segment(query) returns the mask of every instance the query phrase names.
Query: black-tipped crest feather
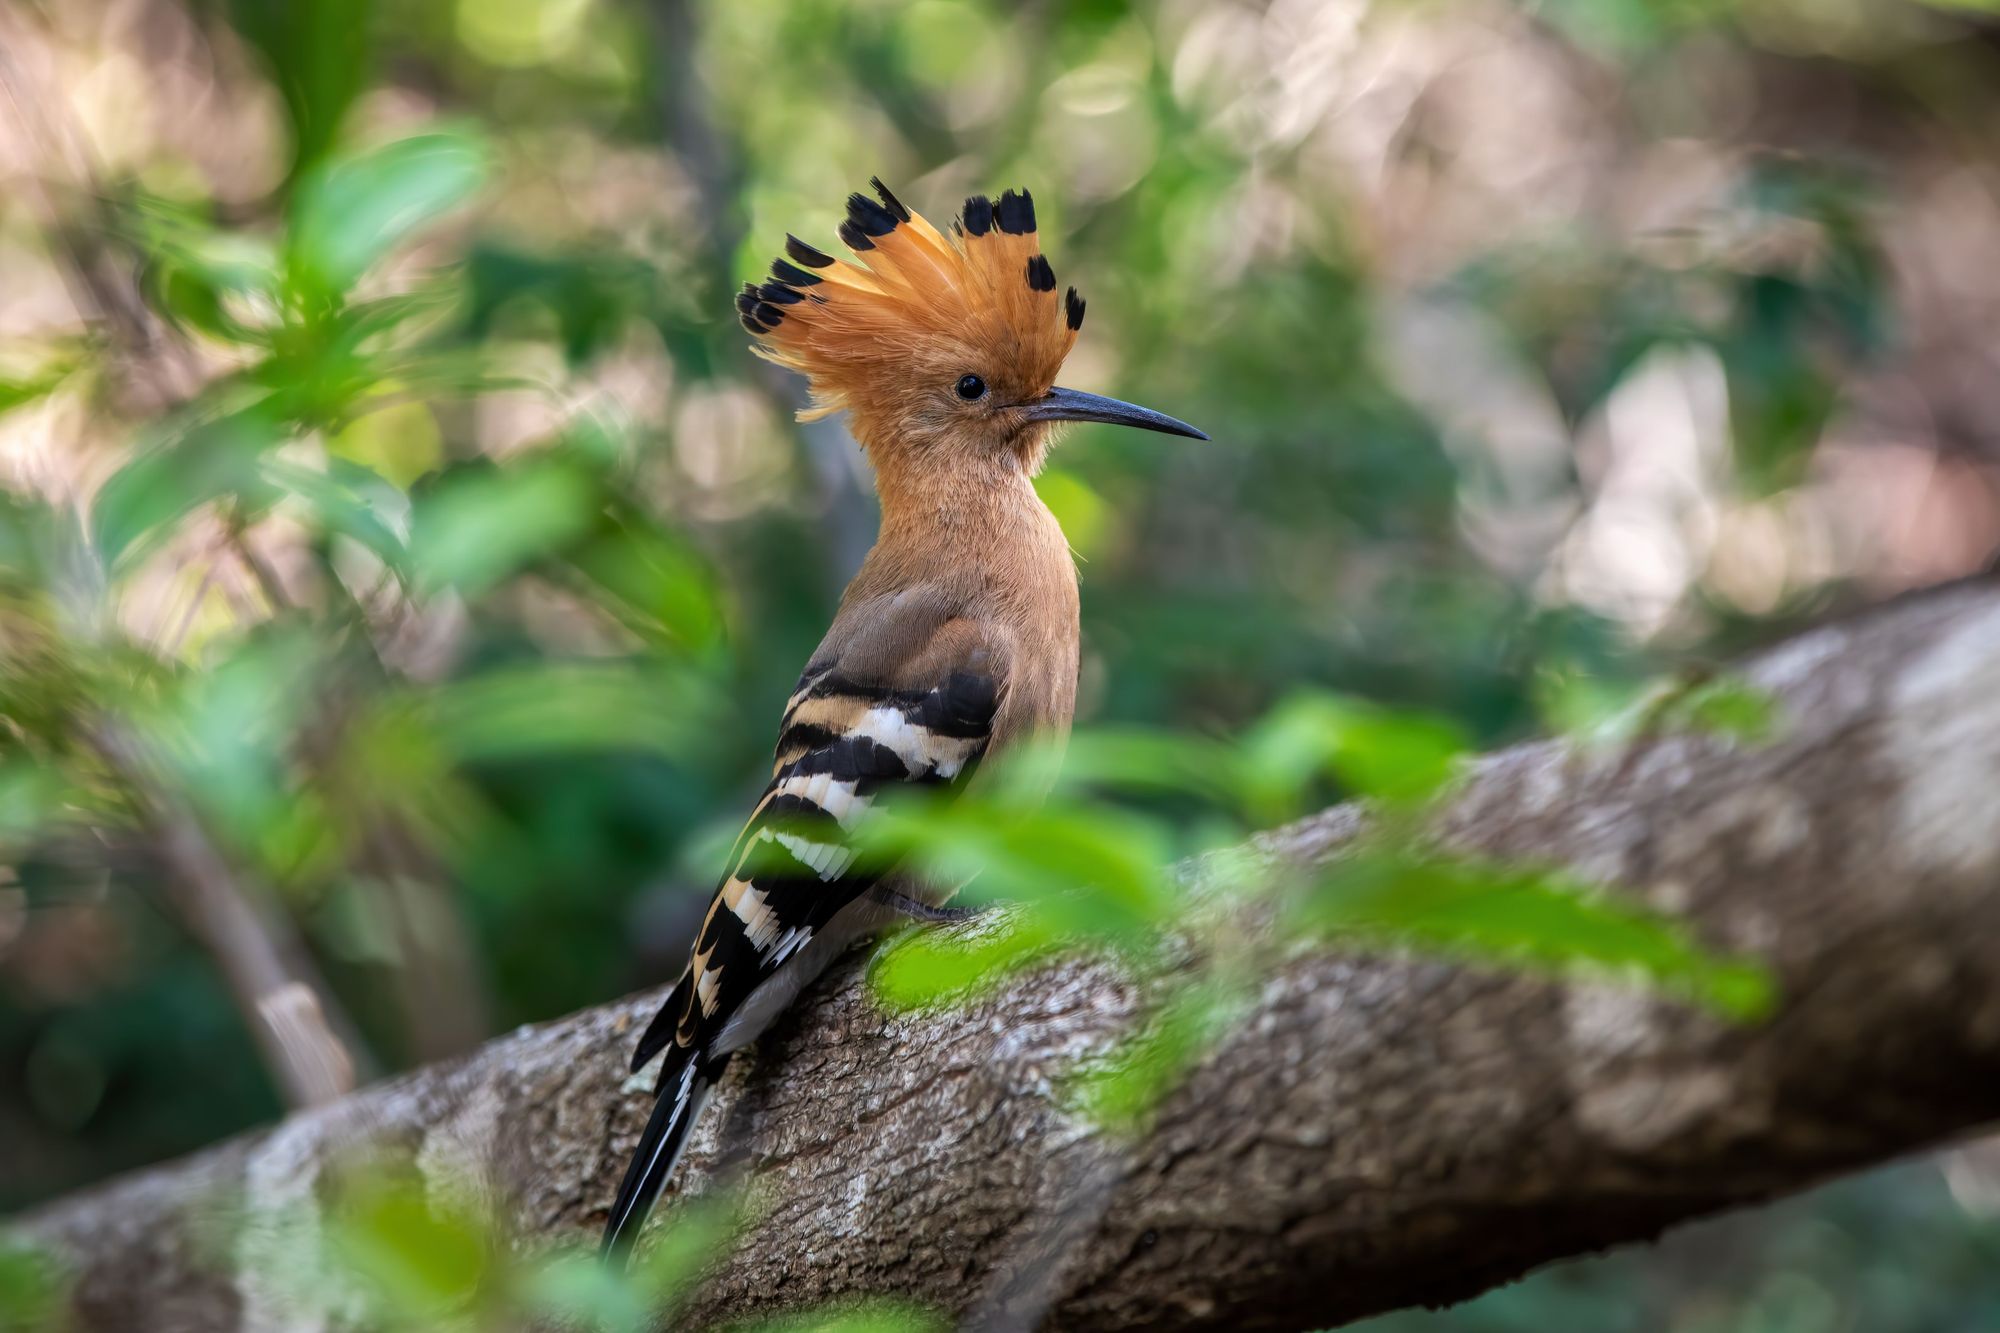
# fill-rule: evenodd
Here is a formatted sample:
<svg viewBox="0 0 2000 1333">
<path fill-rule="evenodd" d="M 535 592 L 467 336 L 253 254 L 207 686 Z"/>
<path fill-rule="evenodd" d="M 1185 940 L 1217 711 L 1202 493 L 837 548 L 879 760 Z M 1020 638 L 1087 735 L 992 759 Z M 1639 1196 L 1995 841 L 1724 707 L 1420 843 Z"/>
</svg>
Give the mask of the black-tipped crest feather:
<svg viewBox="0 0 2000 1333">
<path fill-rule="evenodd" d="M 773 277 L 777 280 L 795 287 L 804 287 L 814 285 L 824 281 L 821 277 L 780 259 L 773 262 L 771 269 Z"/>
<path fill-rule="evenodd" d="M 884 236 L 894 231 L 899 222 L 897 216 L 881 204 L 859 193 L 853 193 L 847 201 L 847 220 L 870 237 Z"/>
<path fill-rule="evenodd" d="M 836 263 L 834 257 L 818 250 L 788 233 L 786 240 L 786 251 L 790 258 L 811 268 L 824 268 Z"/>
<path fill-rule="evenodd" d="M 1035 212 L 1031 194 L 1026 191 L 1007 190 L 1002 193 L 994 211 L 996 221 L 1001 231 L 1008 234 L 1025 235 L 1036 231 Z"/>
<path fill-rule="evenodd" d="M 879 176 L 870 177 L 870 184 L 877 193 L 885 207 L 901 222 L 909 222 L 912 216 L 908 208 L 901 203 L 882 181 Z"/>
</svg>

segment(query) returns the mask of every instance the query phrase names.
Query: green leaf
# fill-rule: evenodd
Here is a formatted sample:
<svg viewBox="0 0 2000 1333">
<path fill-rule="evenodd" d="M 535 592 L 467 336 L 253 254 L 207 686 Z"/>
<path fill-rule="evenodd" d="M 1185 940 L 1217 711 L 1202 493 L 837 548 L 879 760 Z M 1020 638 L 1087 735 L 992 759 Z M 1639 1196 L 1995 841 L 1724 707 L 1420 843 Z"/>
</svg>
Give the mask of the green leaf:
<svg viewBox="0 0 2000 1333">
<path fill-rule="evenodd" d="M 1714 956 L 1697 946 L 1683 926 L 1591 890 L 1559 872 L 1374 849 L 1337 862 L 1295 910 L 1293 924 L 1317 932 L 1523 966 L 1561 969 L 1579 966 L 1632 974 L 1687 996 L 1733 1019 L 1752 1020 L 1770 1011 L 1775 988 L 1765 969 L 1751 962 Z"/>
<path fill-rule="evenodd" d="M 190 800 L 235 847 L 255 857 L 261 869 L 286 876 L 328 854 L 334 834 L 321 799 L 297 779 L 294 742 L 315 698 L 314 680 L 324 660 L 314 639 L 304 631 L 263 632 L 239 644 L 227 658 L 184 678 L 146 722 L 148 733 Z"/>
<path fill-rule="evenodd" d="M 736 1197 L 692 1201 L 669 1212 L 666 1229 L 639 1258 L 632 1272 L 632 1282 L 642 1296 L 646 1306 L 662 1323 L 689 1294 L 703 1270 L 726 1252 L 744 1225 L 745 1217 L 742 1201 Z"/>
<path fill-rule="evenodd" d="M 421 586 L 430 589 L 448 586 L 473 597 L 528 563 L 581 537 L 595 522 L 603 503 L 595 483 L 578 468 L 558 460 L 536 460 L 503 467 L 467 467 L 447 474 L 418 498 L 413 518 L 412 551 Z"/>
<path fill-rule="evenodd" d="M 62 1315 L 62 1282 L 55 1264 L 46 1256 L 13 1242 L 0 1244 L 0 1329 L 30 1333 L 52 1332 L 64 1326 Z"/>
<path fill-rule="evenodd" d="M 424 698 L 392 693 L 379 696 L 346 726 L 325 780 L 346 813 L 360 813 L 371 819 L 391 819 L 431 843 L 443 847 L 491 846 L 505 836 L 474 786 L 453 769 L 457 757 L 448 748 L 451 738 L 439 735 L 428 714 Z"/>
<path fill-rule="evenodd" d="M 43 501 L 0 491 L 0 575 L 32 585 L 44 580 L 62 544 L 62 525 L 75 522 L 72 516 L 59 516 Z"/>
<path fill-rule="evenodd" d="M 278 424 L 261 403 L 192 425 L 178 436 L 141 450 L 102 486 L 90 511 L 95 545 L 106 568 L 113 568 L 165 539 L 169 525 L 209 501 L 232 496 L 260 503 L 269 497 L 259 470 L 260 456 L 283 438 Z"/>
<path fill-rule="evenodd" d="M 890 1009 L 907 1010 L 967 999 L 992 988 L 1050 953 L 1063 936 L 1038 903 L 993 908 L 971 925 L 948 929 L 915 929 L 893 938 L 872 960 L 868 976 L 877 998 Z"/>
<path fill-rule="evenodd" d="M 1137 1036 L 1125 1042 L 1107 1058 L 1084 1071 L 1072 1084 L 1071 1096 L 1084 1115 L 1106 1129 L 1127 1133 L 1141 1129 L 1164 1099 L 1203 1056 L 1226 1025 L 1234 1004 L 1220 987 L 1210 982 L 1179 987 Z"/>
<path fill-rule="evenodd" d="M 384 1314 L 397 1321 L 443 1316 L 464 1309 L 474 1300 L 489 1270 L 488 1239 L 480 1218 L 433 1207 L 416 1181 L 368 1178 L 347 1182 L 330 1215 L 327 1240 L 329 1255 L 361 1285 Z"/>
<path fill-rule="evenodd" d="M 468 199 L 487 180 L 490 154 L 483 141 L 463 133 L 434 133 L 401 140 L 358 154 L 330 159 L 302 181 L 293 212 L 287 257 L 288 275 L 294 290 L 313 299 L 342 297 L 365 272 L 412 233 Z"/>
<path fill-rule="evenodd" d="M 41 828 L 59 818 L 70 793 L 66 783 L 44 765 L 11 761 L 0 764 L 0 846 L 32 838 Z"/>
<path fill-rule="evenodd" d="M 1353 793 L 1390 805 L 1414 805 L 1429 800 L 1450 779 L 1467 744 L 1461 728 L 1446 719 L 1419 712 L 1387 710 L 1365 702 L 1319 693 L 1301 693 L 1288 698 L 1257 724 L 1242 740 L 1242 772 L 1251 809 L 1267 818 L 1292 813 L 1311 779 L 1320 771 L 1332 771 Z"/>
<path fill-rule="evenodd" d="M 249 345 L 266 345 L 279 314 L 280 293 L 277 256 L 271 244 L 260 236 L 218 230 L 176 208 L 144 200 L 125 219 L 131 241 L 147 257 L 142 279 L 150 302 L 176 324 L 222 340 Z M 241 316 L 254 313 L 263 316 L 261 323 L 248 323 Z"/>
<path fill-rule="evenodd" d="M 744 1212 L 740 1198 L 694 1199 L 672 1209 L 648 1235 L 652 1238 L 627 1273 L 610 1269 L 594 1254 L 568 1254 L 530 1273 L 524 1285 L 524 1303 L 528 1310 L 581 1324 L 595 1333 L 644 1333 L 649 1329 L 672 1326 L 672 1316 L 705 1269 L 728 1250 L 743 1226 Z"/>
<path fill-rule="evenodd" d="M 1125 939 L 1150 930 L 1171 915 L 1179 894 L 1166 870 L 1169 830 L 1160 824 L 1111 807 L 1064 803 L 1032 812 L 992 803 L 970 793 L 946 801 L 908 794 L 872 809 L 853 831 L 854 844 L 875 864 L 907 863 L 938 884 L 960 884 L 979 876 L 969 891 L 976 899 L 1003 898 L 1034 903 L 1060 931 L 1090 937 Z"/>
<path fill-rule="evenodd" d="M 1740 677 L 1697 671 L 1659 681 L 1637 684 L 1602 680 L 1575 672 L 1545 672 L 1536 684 L 1538 707 L 1546 723 L 1559 732 L 1602 747 L 1628 744 L 1641 737 L 1685 734 L 1717 736 L 1753 745 L 1769 741 L 1781 730 L 1781 703 L 1774 694 Z"/>
<path fill-rule="evenodd" d="M 284 102 L 291 123 L 294 172 L 319 160 L 334 142 L 351 104 L 366 84 L 369 67 L 375 0 L 230 0 L 229 13 L 233 25 L 261 55 Z"/>
<path fill-rule="evenodd" d="M 1596 741 L 1630 730 L 1619 719 L 1634 707 L 1640 688 L 1630 681 L 1614 680 L 1574 670 L 1544 668 L 1538 672 L 1533 687 L 1536 710 L 1544 726 L 1563 736 Z"/>
<path fill-rule="evenodd" d="M 361 544 L 399 574 L 408 573 L 408 550 L 392 525 L 409 511 L 408 499 L 394 486 L 365 467 L 334 458 L 324 471 L 274 457 L 263 462 L 260 474 L 271 489 L 295 502 L 320 529 L 347 537 Z"/>
<path fill-rule="evenodd" d="M 612 664 L 581 665 L 556 663 L 502 669 L 437 687 L 420 696 L 420 714 L 443 748 L 462 762 L 584 751 L 651 751 L 679 755 L 700 741 L 719 704 L 693 675 L 667 672 L 654 665 L 643 670 Z"/>
<path fill-rule="evenodd" d="M 661 527 L 634 515 L 613 522 L 570 557 L 571 563 L 592 583 L 620 618 L 640 632 L 696 653 L 719 646 L 725 627 L 721 597 L 713 569 L 688 543 Z"/>
<path fill-rule="evenodd" d="M 897 1301 L 870 1300 L 844 1309 L 823 1310 L 775 1317 L 749 1324 L 744 1333 L 943 1333 L 953 1326 L 949 1320 L 915 1305 Z"/>
<path fill-rule="evenodd" d="M 77 367 L 79 361 L 73 356 L 66 356 L 44 363 L 31 373 L 19 376 L 0 376 L 0 415 L 40 400 L 64 382 Z"/>
<path fill-rule="evenodd" d="M 966 997 L 1032 964 L 1058 947 L 1145 948 L 1180 907 L 1180 891 L 1165 866 L 1171 831 L 1162 824 L 1108 806 L 1065 803 L 1032 813 L 970 793 L 951 799 L 904 798 L 876 806 L 851 831 L 865 865 L 909 867 L 936 884 L 965 884 L 969 902 L 1005 900 L 967 929 L 918 931 L 894 941 L 879 957 L 870 978 L 884 1002 L 899 1009 Z"/>
<path fill-rule="evenodd" d="M 1433 797 L 1450 778 L 1466 747 L 1463 733 L 1456 725 L 1440 718 L 1411 714 L 1375 713 L 1354 718 L 1343 733 L 1331 761 L 1337 773 L 1357 792 L 1393 804 L 1418 804 Z"/>
<path fill-rule="evenodd" d="M 1046 744 L 1013 748 L 997 764 L 992 783 L 995 796 L 1030 808 L 1041 791 L 1078 792 L 1091 788 L 1134 794 L 1184 795 L 1227 806 L 1236 803 L 1242 779 L 1241 763 L 1231 747 L 1209 738 L 1154 729 L 1098 727 L 1076 732 L 1066 745 Z"/>
<path fill-rule="evenodd" d="M 484 240 L 473 246 L 465 267 L 468 302 L 463 317 L 463 335 L 471 341 L 484 341 L 504 322 L 536 307 L 553 318 L 562 350 L 573 364 L 614 343 L 635 313 L 659 301 L 662 278 L 659 269 L 617 253 L 569 252 L 533 253 Z"/>
<path fill-rule="evenodd" d="M 628 1275 L 614 1270 L 595 1255 L 579 1252 L 561 1255 L 529 1273 L 522 1286 L 522 1300 L 525 1310 L 549 1319 L 566 1328 L 588 1329 L 592 1333 L 641 1333 L 650 1326 L 650 1314 Z"/>
<path fill-rule="evenodd" d="M 1721 676 L 1695 688 L 1679 698 L 1668 723 L 1677 730 L 1726 737 L 1750 744 L 1759 744 L 1772 738 L 1779 729 L 1779 702 L 1770 692 L 1739 678 Z"/>
</svg>

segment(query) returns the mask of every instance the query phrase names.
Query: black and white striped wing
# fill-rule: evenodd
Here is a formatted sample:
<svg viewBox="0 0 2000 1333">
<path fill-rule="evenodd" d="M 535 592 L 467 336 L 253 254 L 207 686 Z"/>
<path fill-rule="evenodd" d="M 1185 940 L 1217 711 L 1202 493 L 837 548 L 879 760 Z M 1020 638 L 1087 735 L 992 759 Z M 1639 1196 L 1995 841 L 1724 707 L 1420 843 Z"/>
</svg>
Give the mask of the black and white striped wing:
<svg viewBox="0 0 2000 1333">
<path fill-rule="evenodd" d="M 930 688 L 897 688 L 849 679 L 831 664 L 808 667 L 787 707 L 776 754 L 774 776 L 733 848 L 728 872 L 710 904 L 687 971 L 640 1041 L 631 1067 L 640 1069 L 670 1042 L 683 1048 L 705 1049 L 759 990 L 827 928 L 837 914 L 876 884 L 877 874 L 857 866 L 847 835 L 880 792 L 892 784 L 957 786 L 967 779 L 988 746 L 998 705 L 998 683 L 991 675 L 955 670 Z"/>
</svg>

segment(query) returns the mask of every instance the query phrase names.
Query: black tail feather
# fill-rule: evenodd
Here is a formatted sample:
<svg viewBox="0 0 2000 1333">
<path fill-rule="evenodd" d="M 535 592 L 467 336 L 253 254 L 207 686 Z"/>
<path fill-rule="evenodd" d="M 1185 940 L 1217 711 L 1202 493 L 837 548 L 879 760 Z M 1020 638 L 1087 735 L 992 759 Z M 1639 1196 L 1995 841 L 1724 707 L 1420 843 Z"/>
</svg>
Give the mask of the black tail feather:
<svg viewBox="0 0 2000 1333">
<path fill-rule="evenodd" d="M 669 1045 L 656 1092 L 657 1100 L 624 1177 L 606 1225 L 601 1247 L 602 1258 L 615 1267 L 623 1266 L 647 1218 L 685 1148 L 687 1138 L 715 1081 L 720 1077 L 729 1057 L 703 1061 L 696 1049 Z"/>
</svg>

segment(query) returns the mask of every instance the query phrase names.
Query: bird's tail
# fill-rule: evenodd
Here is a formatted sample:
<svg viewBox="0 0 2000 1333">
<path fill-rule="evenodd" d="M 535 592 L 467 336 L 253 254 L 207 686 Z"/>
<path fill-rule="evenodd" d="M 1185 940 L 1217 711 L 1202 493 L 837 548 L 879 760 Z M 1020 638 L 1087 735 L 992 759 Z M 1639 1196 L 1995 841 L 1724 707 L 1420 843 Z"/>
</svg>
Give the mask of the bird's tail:
<svg viewBox="0 0 2000 1333">
<path fill-rule="evenodd" d="M 623 1265 L 645 1221 L 686 1146 L 687 1138 L 729 1057 L 704 1061 L 696 1048 L 669 1044 L 657 1091 L 657 1100 L 619 1189 L 605 1229 L 601 1249 L 602 1257 L 616 1268 Z"/>
</svg>

